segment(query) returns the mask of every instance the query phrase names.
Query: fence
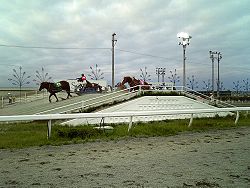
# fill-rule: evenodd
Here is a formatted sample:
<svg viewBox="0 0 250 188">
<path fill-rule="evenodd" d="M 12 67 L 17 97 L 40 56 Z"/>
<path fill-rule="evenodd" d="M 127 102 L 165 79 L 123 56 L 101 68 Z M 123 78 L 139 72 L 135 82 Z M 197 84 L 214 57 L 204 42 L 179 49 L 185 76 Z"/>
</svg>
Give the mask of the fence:
<svg viewBox="0 0 250 188">
<path fill-rule="evenodd" d="M 129 125 L 128 127 L 128 131 L 131 129 L 133 121 L 133 117 L 140 116 L 144 116 L 165 115 L 173 115 L 186 114 L 190 114 L 189 128 L 192 124 L 193 120 L 193 114 L 206 113 L 231 112 L 236 112 L 236 115 L 235 124 L 237 124 L 239 119 L 239 112 L 242 111 L 249 111 L 250 107 L 235 107 L 233 108 L 226 108 L 204 109 L 197 109 L 179 110 L 175 110 L 153 111 L 138 111 L 123 112 L 101 113 L 88 113 L 66 114 L 55 114 L 33 115 L 29 115 L 7 116 L 0 116 L 0 122 L 22 121 L 44 120 L 48 121 L 47 125 L 48 129 L 48 139 L 51 136 L 52 120 L 63 120 L 67 119 L 88 118 L 102 118 L 102 123 L 101 121 L 100 124 L 105 122 L 105 118 L 108 117 L 129 117 L 130 119 Z"/>
<path fill-rule="evenodd" d="M 12 92 L 13 93 L 6 94 L 1 96 L 1 108 L 4 108 L 9 106 L 10 105 L 14 105 L 14 104 L 30 102 L 41 99 L 48 96 L 48 92 L 30 91 L 28 92 L 23 92 L 21 93 L 21 97 L 20 99 L 20 95 Z"/>
<path fill-rule="evenodd" d="M 188 126 L 191 126 L 193 121 L 193 114 L 207 113 L 230 112 L 236 112 L 235 124 L 237 124 L 239 117 L 239 111 L 249 111 L 250 107 L 236 107 L 232 106 L 227 108 L 191 109 L 175 110 L 153 111 L 135 111 L 123 112 L 101 113 L 88 113 L 66 114 L 42 114 L 45 113 L 52 113 L 56 109 L 51 109 L 40 113 L 41 114 L 31 115 L 5 116 L 0 116 L 0 122 L 22 121 L 45 120 L 49 122 L 47 123 L 48 129 L 48 139 L 51 136 L 52 120 L 63 120 L 67 119 L 88 118 L 101 118 L 102 120 L 100 123 L 100 125 L 104 123 L 106 117 L 129 117 L 130 120 L 128 128 L 128 132 L 131 129 L 134 117 L 139 116 L 143 116 L 166 115 L 171 115 L 190 114 L 190 120 Z M 59 113 L 64 113 L 78 109 L 81 109 L 87 106 L 99 105 L 105 103 L 119 99 L 123 101 L 126 97 L 129 98 L 142 92 L 143 92 L 139 86 L 139 90 L 135 90 L 131 92 L 128 91 L 134 88 L 128 88 L 130 89 L 114 92 L 113 92 L 103 96 L 91 99 L 88 105 L 82 101 L 72 104 L 66 106 L 69 109 L 63 110 Z M 177 87 L 175 87 L 175 91 L 181 92 L 197 99 L 202 98 L 203 101 L 209 102 L 209 98 L 208 100 L 207 97 L 186 88 L 180 87 L 177 91 Z M 65 106 L 61 107 L 57 107 L 56 110 L 64 108 Z M 97 98 L 103 100 L 96 100 Z M 150 91 L 155 91 L 154 89 Z"/>
</svg>

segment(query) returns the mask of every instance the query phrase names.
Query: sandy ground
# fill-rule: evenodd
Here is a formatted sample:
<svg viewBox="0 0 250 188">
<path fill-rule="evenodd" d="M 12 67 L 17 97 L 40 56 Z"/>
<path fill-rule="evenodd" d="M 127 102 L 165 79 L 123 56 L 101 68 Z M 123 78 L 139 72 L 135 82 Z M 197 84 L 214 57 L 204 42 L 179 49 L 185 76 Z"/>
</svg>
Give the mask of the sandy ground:
<svg viewBox="0 0 250 188">
<path fill-rule="evenodd" d="M 72 145 L 58 146 L 35 147 L 26 149 L 4 150 L 0 150 L 0 187 L 238 187 L 242 188 L 246 187 L 250 187 L 250 128 L 243 127 L 241 128 L 219 131 L 213 131 L 202 133 L 186 133 L 175 136 L 167 137 L 139 138 L 125 140 L 105 142 L 98 142 Z"/>
</svg>

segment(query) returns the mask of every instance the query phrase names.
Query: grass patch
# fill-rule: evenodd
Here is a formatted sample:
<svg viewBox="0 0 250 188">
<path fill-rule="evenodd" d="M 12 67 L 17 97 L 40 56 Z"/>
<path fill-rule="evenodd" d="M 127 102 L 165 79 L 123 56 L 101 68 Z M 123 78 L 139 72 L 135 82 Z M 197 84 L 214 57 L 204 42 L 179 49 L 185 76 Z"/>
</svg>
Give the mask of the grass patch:
<svg viewBox="0 0 250 188">
<path fill-rule="evenodd" d="M 218 117 L 212 118 L 195 118 L 191 127 L 188 127 L 189 120 L 168 120 L 156 122 L 142 123 L 143 122 L 134 123 L 129 133 L 127 132 L 128 124 L 121 124 L 111 125 L 114 127 L 113 131 L 104 131 L 95 129 L 91 126 L 81 126 L 71 127 L 58 125 L 54 123 L 52 127 L 52 135 L 51 139 L 47 139 L 47 123 L 39 121 L 26 123 L 0 124 L 0 148 L 22 148 L 34 146 L 51 145 L 56 145 L 80 143 L 99 140 L 112 140 L 135 137 L 144 137 L 167 136 L 179 134 L 179 133 L 188 131 L 199 132 L 217 129 L 227 129 L 242 126 L 250 126 L 250 115 L 248 114 L 241 113 L 238 125 L 234 125 L 235 117 L 230 116 L 222 118 Z"/>
</svg>

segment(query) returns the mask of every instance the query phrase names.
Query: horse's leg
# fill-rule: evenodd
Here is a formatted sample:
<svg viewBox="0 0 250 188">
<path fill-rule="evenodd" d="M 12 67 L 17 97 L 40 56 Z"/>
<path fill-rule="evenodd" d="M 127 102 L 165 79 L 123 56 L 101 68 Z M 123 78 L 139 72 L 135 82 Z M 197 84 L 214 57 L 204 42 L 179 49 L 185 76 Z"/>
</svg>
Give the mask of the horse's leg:
<svg viewBox="0 0 250 188">
<path fill-rule="evenodd" d="M 70 94 L 70 91 L 67 91 L 68 97 L 67 95 L 67 99 L 70 99 L 68 98 L 73 96 Z"/>
<path fill-rule="evenodd" d="M 56 95 L 56 93 L 52 94 L 54 95 L 57 101 L 55 102 L 58 102 L 59 101 Z"/>
<path fill-rule="evenodd" d="M 52 93 L 50 93 L 49 97 L 49 101 L 51 104 L 51 99 Z"/>
</svg>

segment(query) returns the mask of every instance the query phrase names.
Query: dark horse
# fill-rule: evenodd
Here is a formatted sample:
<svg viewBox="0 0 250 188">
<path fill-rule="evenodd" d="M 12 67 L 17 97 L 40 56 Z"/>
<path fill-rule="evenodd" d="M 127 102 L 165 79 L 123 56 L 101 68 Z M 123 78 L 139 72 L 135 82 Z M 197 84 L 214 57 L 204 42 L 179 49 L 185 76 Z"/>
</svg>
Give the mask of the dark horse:
<svg viewBox="0 0 250 188">
<path fill-rule="evenodd" d="M 102 92 L 102 86 L 100 86 L 100 85 L 96 83 L 92 83 L 87 80 L 86 79 L 86 84 L 80 84 L 80 91 L 82 92 L 86 92 L 88 90 L 95 90 L 97 92 Z M 78 83 L 79 82 L 84 82 L 80 79 L 82 78 L 77 78 Z"/>
<path fill-rule="evenodd" d="M 139 86 L 140 85 L 142 85 L 141 89 L 147 90 L 145 89 L 150 89 L 150 85 L 145 81 L 136 79 L 134 77 L 132 78 L 128 76 L 126 76 L 125 78 L 124 76 L 122 83 L 121 81 L 121 85 L 123 85 L 127 83 L 128 83 L 130 87 L 133 87 L 135 88 L 133 89 L 135 90 L 139 89 Z M 135 87 L 133 86 L 138 86 L 138 87 Z"/>
<path fill-rule="evenodd" d="M 68 99 L 70 95 L 72 98 L 72 95 L 70 93 L 70 86 L 68 82 L 66 81 L 61 81 L 56 83 L 46 82 L 42 82 L 40 86 L 39 91 L 41 91 L 43 89 L 47 89 L 47 90 L 50 94 L 49 98 L 49 102 L 51 102 L 51 99 L 50 99 L 53 94 L 57 100 L 58 103 L 58 97 L 57 99 L 56 93 L 61 91 L 64 90 L 66 91 L 68 95 L 67 97 Z"/>
<path fill-rule="evenodd" d="M 102 86 L 100 86 L 100 85 L 96 83 L 92 83 L 87 80 L 86 79 L 86 84 L 85 89 L 86 89 L 88 88 L 93 89 L 97 92 L 97 91 L 102 92 Z"/>
</svg>

